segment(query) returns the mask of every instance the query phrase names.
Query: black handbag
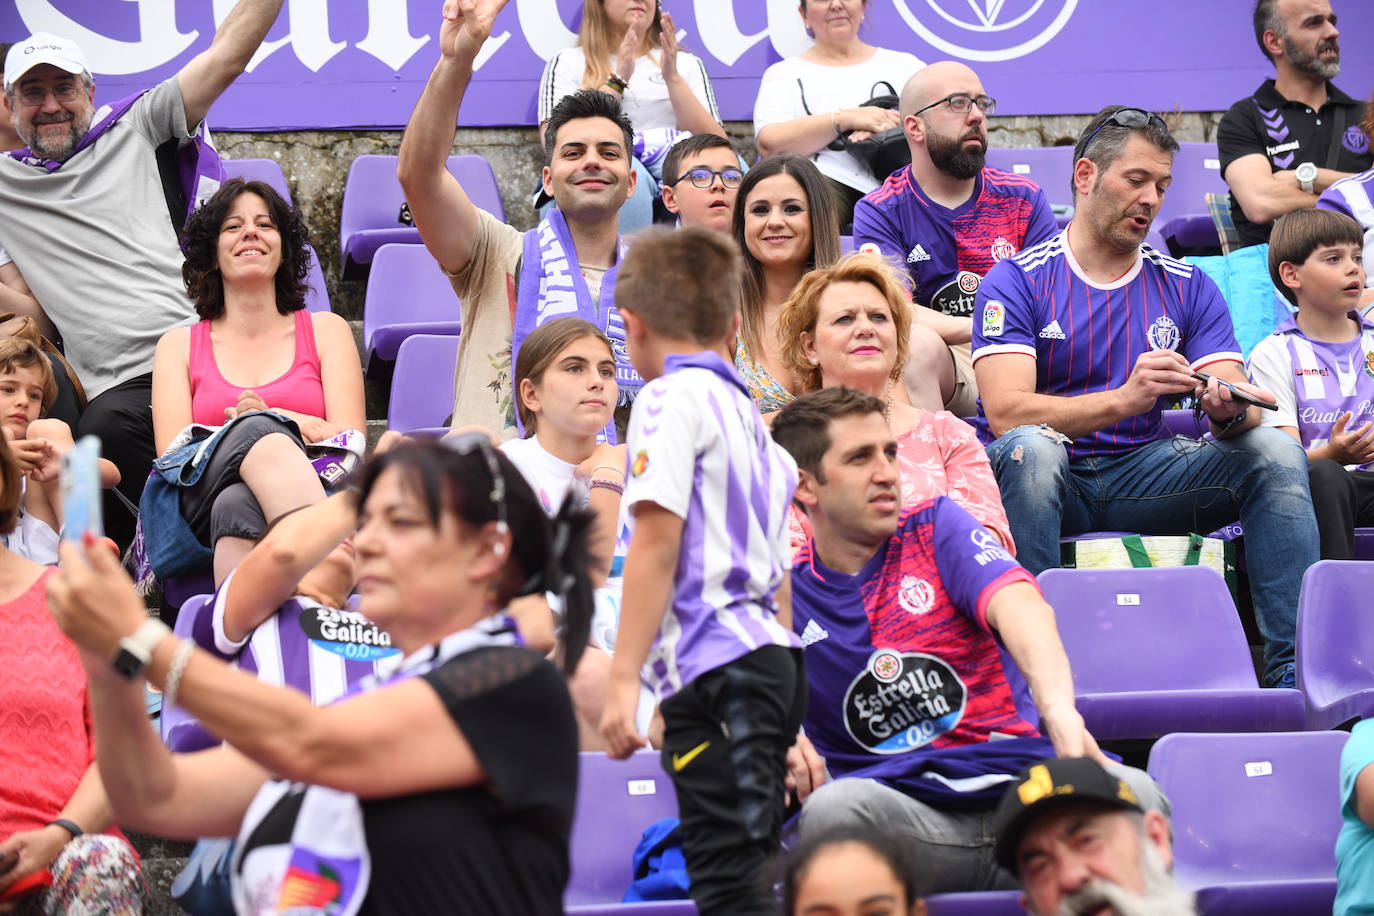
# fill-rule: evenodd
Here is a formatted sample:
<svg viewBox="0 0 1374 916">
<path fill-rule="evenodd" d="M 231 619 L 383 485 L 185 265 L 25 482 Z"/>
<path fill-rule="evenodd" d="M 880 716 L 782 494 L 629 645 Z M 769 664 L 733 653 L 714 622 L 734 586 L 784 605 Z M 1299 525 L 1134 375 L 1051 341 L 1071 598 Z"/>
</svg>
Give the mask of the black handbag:
<svg viewBox="0 0 1374 916">
<path fill-rule="evenodd" d="M 826 148 L 848 152 L 867 167 L 876 180 L 882 181 L 894 172 L 910 164 L 910 155 L 903 127 L 899 126 L 878 133 L 865 139 L 854 141 L 849 140 L 850 132 L 833 140 Z M 871 86 L 871 98 L 858 107 L 874 107 L 893 110 L 899 108 L 899 97 L 893 86 L 885 81 L 880 81 Z M 810 115 L 801 81 L 797 79 L 804 111 Z M 880 87 L 886 87 L 887 93 L 878 93 Z"/>
</svg>

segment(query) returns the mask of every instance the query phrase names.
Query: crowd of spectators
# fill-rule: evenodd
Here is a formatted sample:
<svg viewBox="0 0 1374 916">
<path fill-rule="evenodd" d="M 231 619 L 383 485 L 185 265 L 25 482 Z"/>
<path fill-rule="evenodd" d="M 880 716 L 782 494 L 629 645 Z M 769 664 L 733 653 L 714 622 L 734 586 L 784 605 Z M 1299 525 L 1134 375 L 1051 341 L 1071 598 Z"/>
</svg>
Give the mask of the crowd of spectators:
<svg viewBox="0 0 1374 916">
<path fill-rule="evenodd" d="M 266 183 L 222 178 L 205 127 L 214 102 L 243 71 L 279 15 L 283 0 L 237 0 L 205 51 L 159 86 L 96 110 L 94 80 L 74 41 L 39 32 L 4 56 L 4 110 L 16 137 L 0 142 L 0 304 L 27 322 L 0 345 L 0 912 L 141 913 L 142 876 L 121 827 L 200 843 L 192 871 L 229 876 L 196 898 L 235 912 L 561 912 L 581 749 L 622 757 L 652 745 L 675 789 L 690 894 L 706 914 L 923 912 L 927 894 L 1021 887 L 1027 912 L 1194 913 L 1173 879 L 1169 799 L 1145 772 L 1104 753 L 1077 709 L 1070 661 L 1036 575 L 1060 564 L 1060 538 L 1093 531 L 1187 536 L 1242 524 L 1263 687 L 1294 688 L 1298 587 L 1317 559 L 1354 557 L 1354 528 L 1374 524 L 1374 300 L 1363 256 L 1374 249 L 1374 113 L 1334 86 L 1341 58 L 1335 15 L 1326 0 L 1258 0 L 1254 36 L 1276 75 L 1222 118 L 1217 143 L 1241 241 L 1266 246 L 1271 279 L 1294 313 L 1244 359 L 1223 294 L 1207 273 L 1145 241 L 1169 188 L 1177 142 L 1158 113 L 1114 103 L 1092 115 L 1073 148 L 1073 218 L 1061 229 L 1037 183 L 985 164 L 994 98 L 966 64 L 922 61 L 861 39 L 867 0 L 799 0 L 811 48 L 766 70 L 754 114 L 758 160 L 746 165 L 724 134 L 708 74 L 657 0 L 585 0 L 576 45 L 549 60 L 539 87 L 539 225 L 524 233 L 477 206 L 446 166 L 473 73 L 506 0 L 446 0 L 434 65 L 399 146 L 398 177 L 423 244 L 452 285 L 460 333 L 450 431 L 438 441 L 389 433 L 364 457 L 366 419 L 359 352 L 343 317 L 304 309 L 311 236 L 300 213 Z M 1343 759 L 1339 913 L 1373 906 L 1365 862 L 1374 818 L 1374 767 L 1360 726 Z M 107 538 L 64 528 L 62 461 L 82 435 L 100 437 Z M 212 591 L 176 625 L 152 615 L 119 556 L 150 575 L 212 574 Z M 1179 396 L 1194 400 L 1199 437 L 1167 436 L 1161 410 Z M 873 174 L 870 140 L 905 146 L 907 161 L 890 174 Z M 195 726 L 160 736 L 147 726 L 151 701 Z M 777 870 L 784 820 L 799 812 L 796 849 Z M 182 161 L 180 195 L 163 176 L 168 143 Z M 60 339 L 65 362 L 31 339 Z"/>
</svg>

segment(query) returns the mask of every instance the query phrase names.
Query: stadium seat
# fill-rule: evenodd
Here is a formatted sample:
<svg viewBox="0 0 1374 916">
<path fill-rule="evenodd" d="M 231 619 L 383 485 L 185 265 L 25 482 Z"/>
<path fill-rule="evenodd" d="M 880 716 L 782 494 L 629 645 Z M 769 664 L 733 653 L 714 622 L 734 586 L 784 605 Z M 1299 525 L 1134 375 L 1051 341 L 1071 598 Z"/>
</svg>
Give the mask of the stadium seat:
<svg viewBox="0 0 1374 916">
<path fill-rule="evenodd" d="M 1354 558 L 1360 560 L 1374 560 L 1374 528 L 1355 528 L 1355 549 Z"/>
<path fill-rule="evenodd" d="M 223 164 L 226 177 L 238 177 L 248 181 L 262 181 L 274 189 L 290 204 L 294 204 L 287 180 L 279 164 L 274 159 L 260 158 L 224 159 Z M 311 312 L 332 311 L 324 275 L 318 259 L 312 250 L 307 282 L 306 308 Z"/>
<path fill-rule="evenodd" d="M 1172 180 L 1155 220 L 1172 251 L 1211 249 L 1219 252 L 1221 243 L 1214 223 L 1208 211 L 1206 197 L 1208 193 L 1228 194 L 1228 187 L 1221 176 L 1219 154 L 1215 143 L 1195 142 L 1181 142 L 1179 151 L 1174 158 Z"/>
<path fill-rule="evenodd" d="M 841 235 L 839 238 L 839 249 L 842 256 L 855 250 L 854 239 L 852 235 Z"/>
<path fill-rule="evenodd" d="M 665 901 L 572 906 L 565 908 L 564 912 L 570 916 L 696 916 L 698 909 L 690 899 L 689 900 Z"/>
<path fill-rule="evenodd" d="M 373 359 L 396 360 L 400 344 L 409 336 L 417 333 L 455 335 L 460 331 L 460 303 L 451 285 L 424 246 L 389 244 L 378 249 L 365 294 L 363 320 L 364 366 L 370 372 L 374 371 Z"/>
<path fill-rule="evenodd" d="M 658 752 L 642 751 L 621 762 L 596 751 L 580 753 L 577 803 L 570 841 L 571 873 L 564 900 L 569 907 L 620 902 L 632 881 L 632 855 L 645 828 L 660 819 L 677 816 L 677 802 L 672 784 L 662 769 Z M 679 909 L 649 910 L 624 910 L 624 912 L 695 913 L 695 907 L 688 902 L 675 902 Z M 606 913 L 623 911 L 606 909 Z"/>
<path fill-rule="evenodd" d="M 989 148 L 986 152 L 986 165 L 1005 171 L 1028 176 L 1041 186 L 1049 203 L 1061 207 L 1072 207 L 1073 201 L 1071 186 L 1073 166 L 1073 149 L 1070 145 L 1039 148 Z"/>
<path fill-rule="evenodd" d="M 1305 699 L 1309 728 L 1330 729 L 1352 718 L 1374 715 L 1374 619 L 1370 615 L 1370 595 L 1374 593 L 1374 562 L 1363 560 L 1322 560 L 1309 567 L 1303 578 L 1298 610 L 1297 637 L 1297 684 Z"/>
<path fill-rule="evenodd" d="M 1331 912 L 1335 893 L 1334 843 L 1341 824 L 1339 797 L 1339 759 L 1348 734 L 1341 732 L 1291 732 L 1262 734 L 1171 734 L 1159 739 L 1150 752 L 1148 771 L 1172 801 L 1175 876 L 1183 887 L 1198 891 L 1199 911 L 1210 916 L 1302 916 Z"/>
<path fill-rule="evenodd" d="M 1274 731 L 1304 728 L 1305 720 L 1301 696 L 1296 690 L 1259 688 L 1245 634 L 1224 579 L 1214 570 L 1200 565 L 1134 569 L 1050 569 L 1038 576 L 1047 600 L 1055 609 L 1058 628 L 1073 671 L 1078 707 L 1089 729 L 1098 739 L 1154 738 L 1171 732 Z"/>
<path fill-rule="evenodd" d="M 1205 417 L 1199 423 L 1191 409 L 1166 409 L 1161 412 L 1166 435 L 1171 436 L 1183 436 L 1195 439 L 1201 438 L 1210 431 Z"/>
<path fill-rule="evenodd" d="M 344 191 L 340 216 L 340 250 L 343 280 L 365 279 L 377 248 L 388 243 L 417 244 L 421 242 L 418 230 L 401 219 L 404 195 L 396 174 L 397 156 L 365 154 L 356 158 L 350 168 Z M 472 202 L 504 222 L 504 213 L 497 183 L 490 165 L 479 155 L 455 155 L 448 158 L 448 170 L 458 177 Z"/>
<path fill-rule="evenodd" d="M 931 895 L 925 898 L 927 916 L 1024 916 L 1025 911 L 1020 904 L 1021 891 L 987 891 L 981 892 Z"/>
<path fill-rule="evenodd" d="M 404 433 L 414 430 L 438 427 L 453 413 L 454 383 L 459 337 L 450 335 L 417 334 L 409 337 L 401 344 L 392 381 L 388 411 L 388 428 Z"/>
<path fill-rule="evenodd" d="M 1211 217 L 1221 244 L 1222 254 L 1228 254 L 1241 248 L 1239 234 L 1235 227 L 1230 208 L 1230 196 L 1228 191 L 1224 193 L 1212 192 L 1205 195 L 1208 213 Z"/>
</svg>

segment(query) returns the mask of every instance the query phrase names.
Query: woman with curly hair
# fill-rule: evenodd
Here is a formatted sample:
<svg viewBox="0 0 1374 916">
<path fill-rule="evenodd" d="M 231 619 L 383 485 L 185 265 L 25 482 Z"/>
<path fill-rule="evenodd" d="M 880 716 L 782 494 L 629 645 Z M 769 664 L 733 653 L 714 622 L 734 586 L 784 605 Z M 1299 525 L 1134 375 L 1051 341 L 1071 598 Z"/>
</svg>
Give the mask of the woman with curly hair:
<svg viewBox="0 0 1374 916">
<path fill-rule="evenodd" d="M 183 278 L 201 322 L 167 332 L 158 343 L 154 364 L 152 402 L 159 474 L 171 463 L 180 469 L 180 511 L 201 545 L 214 547 L 217 582 L 238 563 L 271 519 L 324 498 L 324 489 L 305 453 L 304 444 L 325 441 L 347 429 L 365 429 L 362 371 L 352 332 L 345 320 L 332 313 L 309 313 L 304 308 L 309 257 L 308 234 L 300 214 L 265 183 L 231 179 L 188 220 Z M 207 456 L 194 436 L 187 446 L 181 433 L 190 425 L 222 429 Z"/>
</svg>

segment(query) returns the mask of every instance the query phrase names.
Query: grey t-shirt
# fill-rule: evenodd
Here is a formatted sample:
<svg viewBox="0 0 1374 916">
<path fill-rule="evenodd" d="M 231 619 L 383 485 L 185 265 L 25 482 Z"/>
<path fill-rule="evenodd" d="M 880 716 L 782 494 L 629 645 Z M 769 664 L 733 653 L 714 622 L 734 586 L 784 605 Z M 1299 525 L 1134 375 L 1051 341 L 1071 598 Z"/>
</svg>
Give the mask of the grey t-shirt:
<svg viewBox="0 0 1374 916">
<path fill-rule="evenodd" d="M 52 172 L 0 155 L 0 243 L 18 265 L 32 291 L 64 338 L 66 353 L 91 398 L 116 384 L 151 371 L 156 342 L 167 329 L 191 323 L 196 316 L 180 279 L 183 259 L 169 213 L 154 153 L 166 140 L 188 138 L 183 102 L 175 76 L 146 93 L 92 145 Z"/>
</svg>

